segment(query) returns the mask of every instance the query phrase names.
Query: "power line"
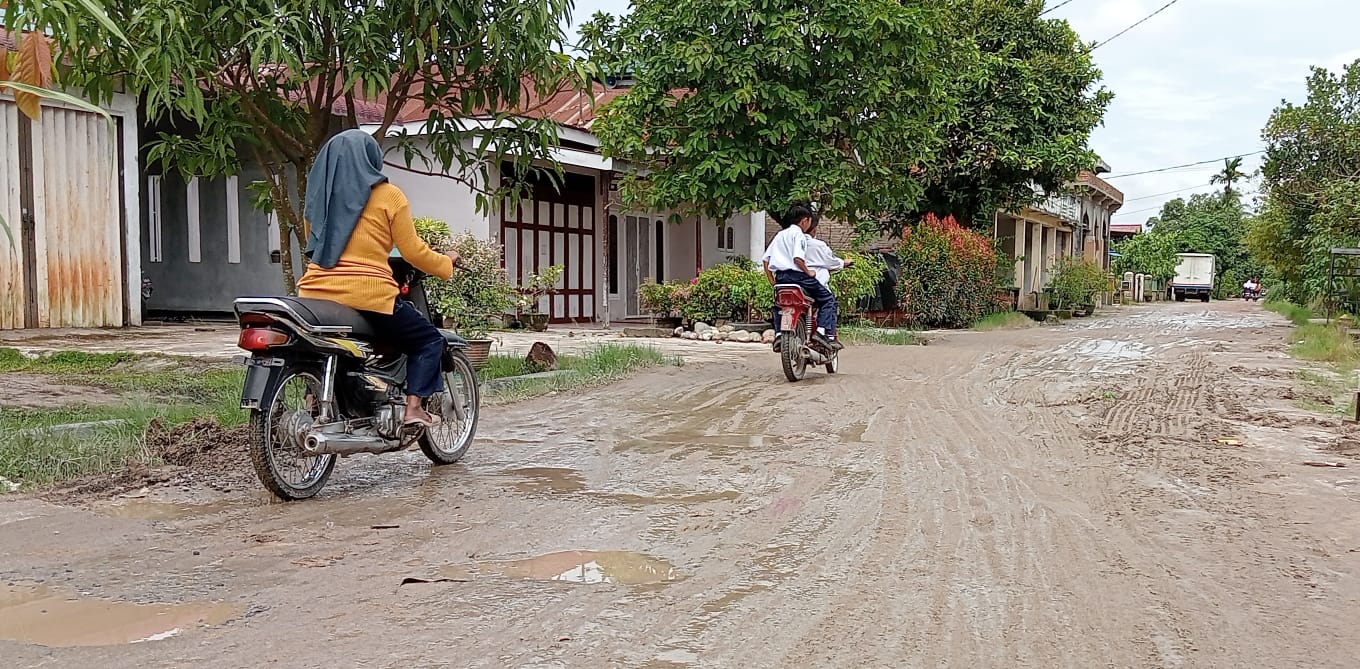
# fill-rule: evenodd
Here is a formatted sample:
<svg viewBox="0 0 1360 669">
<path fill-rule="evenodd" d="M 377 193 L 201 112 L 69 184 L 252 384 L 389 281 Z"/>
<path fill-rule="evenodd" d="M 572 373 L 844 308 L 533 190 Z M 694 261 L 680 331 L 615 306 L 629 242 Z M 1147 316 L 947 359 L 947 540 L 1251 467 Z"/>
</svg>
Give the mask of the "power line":
<svg viewBox="0 0 1360 669">
<path fill-rule="evenodd" d="M 1132 173 L 1101 177 L 1106 180 L 1164 172 L 1214 163 L 1235 158 L 1240 158 L 1265 153 L 1264 149 L 1253 152 L 1235 155 L 1192 163 Z"/>
<path fill-rule="evenodd" d="M 1167 9 L 1180 0 L 1171 0 L 1167 4 L 1140 20 L 1131 25 L 1113 36 L 1093 46 L 1090 50 L 1092 51 L 1099 48 L 1123 35 L 1149 20 Z"/>
<path fill-rule="evenodd" d="M 1039 16 L 1043 16 L 1048 14 L 1074 1 L 1075 0 L 1064 0 L 1064 1 L 1056 5 L 1041 12 Z"/>
<path fill-rule="evenodd" d="M 1190 190 L 1208 187 L 1213 184 L 1200 184 L 1162 193 L 1135 198 L 1125 199 L 1125 204 L 1131 202 L 1156 198 L 1179 193 Z"/>
<path fill-rule="evenodd" d="M 1161 204 L 1163 205 L 1130 211 L 1122 211 L 1115 213 L 1113 217 L 1117 217 L 1153 211 L 1158 211 L 1162 210 L 1166 203 Z M 1239 197 L 1246 197 L 1257 194 L 1256 190 L 1251 192 L 1243 193 L 1238 193 Z"/>
</svg>

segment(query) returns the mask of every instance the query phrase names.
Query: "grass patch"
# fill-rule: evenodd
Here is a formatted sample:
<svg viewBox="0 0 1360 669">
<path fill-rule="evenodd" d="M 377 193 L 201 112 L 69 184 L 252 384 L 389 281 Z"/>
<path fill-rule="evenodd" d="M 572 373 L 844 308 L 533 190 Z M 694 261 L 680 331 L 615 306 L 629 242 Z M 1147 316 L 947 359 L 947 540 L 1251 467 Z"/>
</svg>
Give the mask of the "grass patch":
<svg viewBox="0 0 1360 669">
<path fill-rule="evenodd" d="M 1038 325 L 1034 320 L 1022 313 L 1013 311 L 1006 311 L 988 315 L 977 321 L 973 326 L 974 330 L 986 332 L 991 331 L 1032 328 Z"/>
<path fill-rule="evenodd" d="M 1347 331 L 1339 326 L 1319 323 L 1306 323 L 1295 328 L 1292 335 L 1293 349 L 1293 356 L 1306 360 L 1331 363 L 1341 371 L 1352 371 L 1360 364 L 1360 347 Z"/>
<path fill-rule="evenodd" d="M 606 344 L 592 349 L 581 355 L 564 355 L 558 357 L 559 369 L 573 372 L 546 378 L 516 380 L 496 387 L 488 392 L 486 399 L 492 403 L 501 403 L 517 401 L 554 392 L 574 391 L 614 381 L 646 368 L 668 365 L 678 366 L 683 364 L 678 357 L 667 356 L 654 347 L 634 344 Z M 479 376 L 484 380 L 517 375 L 522 368 L 522 359 L 510 356 L 493 356 L 493 358 L 507 358 L 509 361 L 497 361 L 493 368 L 491 360 Z M 510 368 L 510 360 L 518 372 L 497 377 L 484 372 L 498 373 Z"/>
<path fill-rule="evenodd" d="M 158 414 L 153 408 L 128 408 L 123 409 L 36 411 L 0 410 L 0 429 L 5 433 L 0 438 L 0 494 L 14 489 L 42 486 L 90 475 L 116 471 L 131 465 L 150 463 L 153 459 L 143 437 L 147 423 Z M 112 423 L 77 429 L 52 429 L 58 424 L 111 421 Z"/>
<path fill-rule="evenodd" d="M 899 346 L 916 345 L 920 343 L 921 339 L 917 333 L 910 330 L 851 326 L 838 328 L 837 336 L 844 343 L 848 345 L 886 345 Z"/>
<path fill-rule="evenodd" d="M 117 401 L 107 405 L 30 409 L 0 407 L 0 493 L 15 487 L 43 486 L 88 475 L 112 472 L 134 464 L 150 464 L 154 459 L 145 442 L 146 427 L 155 419 L 171 426 L 210 416 L 226 428 L 244 424 L 249 415 L 238 406 L 244 370 L 235 365 L 166 356 L 111 353 L 60 352 L 29 358 L 15 350 L 0 348 L 0 373 L 22 373 L 48 377 L 63 384 L 106 389 Z M 72 429 L 60 427 L 89 422 L 96 425 Z"/>
<path fill-rule="evenodd" d="M 1299 326 L 1307 325 L 1313 316 L 1312 312 L 1309 308 L 1285 301 L 1268 301 L 1264 303 L 1264 307 L 1269 310 L 1279 314 L 1291 321 L 1294 325 Z"/>
</svg>

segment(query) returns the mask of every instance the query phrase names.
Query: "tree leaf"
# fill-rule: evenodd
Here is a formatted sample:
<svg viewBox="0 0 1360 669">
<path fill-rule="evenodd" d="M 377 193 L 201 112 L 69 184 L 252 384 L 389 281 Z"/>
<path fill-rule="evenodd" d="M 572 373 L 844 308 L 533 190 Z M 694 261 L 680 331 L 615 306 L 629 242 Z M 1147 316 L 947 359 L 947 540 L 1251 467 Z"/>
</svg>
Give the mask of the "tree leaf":
<svg viewBox="0 0 1360 669">
<path fill-rule="evenodd" d="M 30 96 L 36 101 L 45 98 L 55 100 L 79 109 L 83 111 L 100 115 L 109 123 L 113 123 L 113 117 L 104 109 L 87 101 L 66 93 L 15 81 L 4 82 L 4 87 L 16 89 L 16 100 L 19 94 Z"/>
</svg>

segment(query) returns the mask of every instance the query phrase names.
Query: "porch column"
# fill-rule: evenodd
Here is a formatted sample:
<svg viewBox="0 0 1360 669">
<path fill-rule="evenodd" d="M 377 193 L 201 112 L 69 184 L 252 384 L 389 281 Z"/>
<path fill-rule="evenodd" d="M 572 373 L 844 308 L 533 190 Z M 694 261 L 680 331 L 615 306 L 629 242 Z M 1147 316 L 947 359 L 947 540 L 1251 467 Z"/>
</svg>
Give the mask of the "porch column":
<svg viewBox="0 0 1360 669">
<path fill-rule="evenodd" d="M 765 251 L 765 211 L 750 212 L 749 219 L 749 259 L 758 264 Z"/>
<path fill-rule="evenodd" d="M 1015 286 L 1020 292 L 1019 299 L 1023 302 L 1026 290 L 1025 263 L 1025 258 L 1027 251 L 1027 230 L 1028 226 L 1024 219 L 1018 218 L 1013 220 L 1014 234 L 1015 239 L 1014 244 L 1014 274 Z"/>
</svg>

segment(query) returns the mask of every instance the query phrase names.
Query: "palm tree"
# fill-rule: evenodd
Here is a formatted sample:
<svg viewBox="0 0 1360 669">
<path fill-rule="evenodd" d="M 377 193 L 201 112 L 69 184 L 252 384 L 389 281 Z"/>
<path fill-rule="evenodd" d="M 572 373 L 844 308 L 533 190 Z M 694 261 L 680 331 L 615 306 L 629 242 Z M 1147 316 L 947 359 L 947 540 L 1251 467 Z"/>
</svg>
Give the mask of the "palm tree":
<svg viewBox="0 0 1360 669">
<path fill-rule="evenodd" d="M 1224 184 L 1224 198 L 1231 198 L 1235 193 L 1233 188 L 1234 184 L 1246 178 L 1248 175 L 1240 170 L 1243 161 L 1241 157 L 1237 157 L 1224 160 L 1224 167 L 1222 171 L 1212 176 L 1211 180 L 1211 184 Z"/>
</svg>

